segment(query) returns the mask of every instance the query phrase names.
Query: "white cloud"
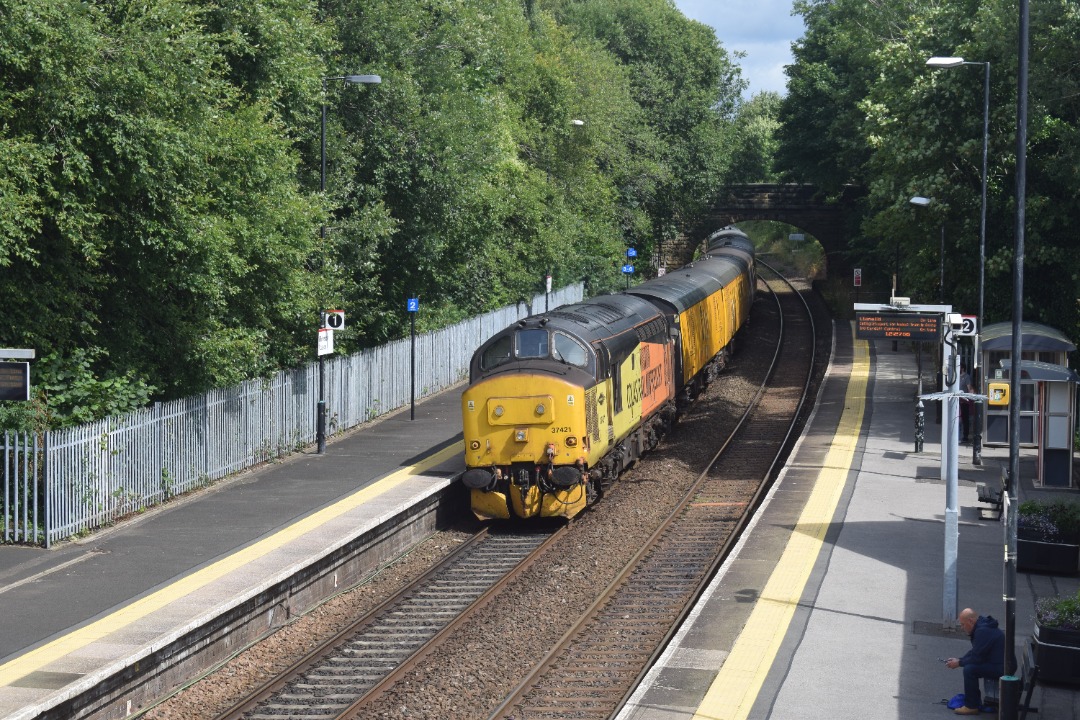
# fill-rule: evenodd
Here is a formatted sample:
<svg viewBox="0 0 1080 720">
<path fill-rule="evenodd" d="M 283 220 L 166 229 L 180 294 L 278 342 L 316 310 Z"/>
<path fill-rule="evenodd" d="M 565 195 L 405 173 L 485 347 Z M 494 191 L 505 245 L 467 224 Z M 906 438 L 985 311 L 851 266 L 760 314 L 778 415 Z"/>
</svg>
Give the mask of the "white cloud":
<svg viewBox="0 0 1080 720">
<path fill-rule="evenodd" d="M 713 27 L 721 43 L 729 53 L 743 52 L 746 56 L 737 60 L 749 85 L 747 97 L 765 90 L 786 94 L 786 77 L 783 71 L 784 66 L 792 63 L 791 44 L 803 35 L 802 16 L 791 16 L 791 0 L 678 0 L 674 2 L 683 15 Z"/>
</svg>

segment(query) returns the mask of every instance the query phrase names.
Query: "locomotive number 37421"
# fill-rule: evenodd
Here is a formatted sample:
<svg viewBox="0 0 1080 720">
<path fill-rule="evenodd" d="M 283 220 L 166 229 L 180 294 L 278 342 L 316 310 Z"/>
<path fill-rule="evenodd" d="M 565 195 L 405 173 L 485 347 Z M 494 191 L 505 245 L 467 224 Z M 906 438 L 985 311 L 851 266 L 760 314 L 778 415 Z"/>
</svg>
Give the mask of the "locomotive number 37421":
<svg viewBox="0 0 1080 720">
<path fill-rule="evenodd" d="M 567 426 L 561 427 L 554 427 L 550 429 L 552 434 L 562 433 L 566 433 L 571 432 L 571 428 Z"/>
</svg>

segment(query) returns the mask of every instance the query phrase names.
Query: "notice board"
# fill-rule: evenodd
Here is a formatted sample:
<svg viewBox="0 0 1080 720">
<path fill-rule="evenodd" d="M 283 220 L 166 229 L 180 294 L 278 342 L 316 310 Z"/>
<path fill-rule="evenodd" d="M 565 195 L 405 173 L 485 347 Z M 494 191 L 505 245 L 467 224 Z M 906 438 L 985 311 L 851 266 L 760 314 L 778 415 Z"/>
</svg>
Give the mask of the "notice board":
<svg viewBox="0 0 1080 720">
<path fill-rule="evenodd" d="M 883 313 L 856 313 L 856 337 L 860 339 L 885 339 L 939 342 L 940 338 L 942 317 L 940 314 L 906 312 Z"/>
</svg>

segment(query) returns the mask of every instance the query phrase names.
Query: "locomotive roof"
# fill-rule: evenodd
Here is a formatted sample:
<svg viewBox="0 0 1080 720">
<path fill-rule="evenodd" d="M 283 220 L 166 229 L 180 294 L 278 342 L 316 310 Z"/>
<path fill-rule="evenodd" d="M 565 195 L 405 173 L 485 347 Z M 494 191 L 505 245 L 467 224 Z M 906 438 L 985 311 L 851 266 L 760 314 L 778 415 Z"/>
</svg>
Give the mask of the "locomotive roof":
<svg viewBox="0 0 1080 720">
<path fill-rule="evenodd" d="M 565 330 L 590 343 L 604 340 L 623 333 L 658 317 L 660 312 L 654 305 L 640 298 L 625 294 L 600 296 L 574 304 L 562 306 L 542 315 L 526 319 L 527 326 L 538 324 L 542 318 L 547 318 L 546 328 Z"/>
<path fill-rule="evenodd" d="M 706 240 L 705 244 L 710 253 L 722 247 L 735 247 L 752 253 L 755 249 L 753 243 L 747 235 L 736 228 L 730 227 L 720 230 L 710 235 Z"/>
</svg>

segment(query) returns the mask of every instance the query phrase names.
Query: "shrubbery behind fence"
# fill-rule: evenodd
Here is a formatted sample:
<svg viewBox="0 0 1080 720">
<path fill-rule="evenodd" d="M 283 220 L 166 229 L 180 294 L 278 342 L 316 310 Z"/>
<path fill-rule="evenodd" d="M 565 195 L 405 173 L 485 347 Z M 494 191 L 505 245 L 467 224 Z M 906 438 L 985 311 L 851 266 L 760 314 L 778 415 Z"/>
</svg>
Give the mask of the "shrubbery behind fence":
<svg viewBox="0 0 1080 720">
<path fill-rule="evenodd" d="M 2 510 L 4 541 L 45 545 L 93 529 L 229 475 L 305 447 L 315 442 L 319 372 L 318 361 L 301 368 L 278 373 L 270 379 L 247 381 L 239 385 L 165 403 L 82 426 L 44 433 L 42 444 L 24 434 L 5 433 Z M 411 400 L 411 339 L 407 338 L 348 356 L 331 356 L 324 361 L 328 437 L 407 405 Z M 435 394 L 465 379 L 473 350 L 494 333 L 545 306 L 545 295 L 536 295 L 531 306 L 522 303 L 476 317 L 450 327 L 416 336 L 416 400 Z M 551 293 L 547 301 L 550 308 L 582 300 L 583 286 L 579 283 Z"/>
</svg>

